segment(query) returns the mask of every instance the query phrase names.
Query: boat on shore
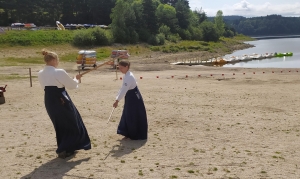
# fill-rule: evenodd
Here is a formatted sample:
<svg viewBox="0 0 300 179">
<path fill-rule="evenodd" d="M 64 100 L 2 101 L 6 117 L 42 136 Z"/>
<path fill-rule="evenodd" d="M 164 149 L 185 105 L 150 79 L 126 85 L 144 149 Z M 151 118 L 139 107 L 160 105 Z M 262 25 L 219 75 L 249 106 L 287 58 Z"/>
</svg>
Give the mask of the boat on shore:
<svg viewBox="0 0 300 179">
<path fill-rule="evenodd" d="M 275 52 L 275 56 L 278 57 L 291 56 L 293 56 L 293 53 L 291 52 L 283 53 L 279 53 Z"/>
</svg>

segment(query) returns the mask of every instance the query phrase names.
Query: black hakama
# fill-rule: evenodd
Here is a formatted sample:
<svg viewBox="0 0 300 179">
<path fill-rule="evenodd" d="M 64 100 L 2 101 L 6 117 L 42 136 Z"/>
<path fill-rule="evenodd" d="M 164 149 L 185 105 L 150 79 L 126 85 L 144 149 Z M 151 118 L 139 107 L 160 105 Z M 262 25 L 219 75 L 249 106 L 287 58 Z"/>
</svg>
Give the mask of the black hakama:
<svg viewBox="0 0 300 179">
<path fill-rule="evenodd" d="M 146 111 L 144 103 L 138 87 L 133 88 L 135 89 L 129 90 L 127 92 L 125 98 L 125 102 L 123 111 L 120 122 L 118 127 L 117 134 L 119 134 L 129 138 L 133 140 L 143 140 L 147 139 L 148 127 Z"/>
<path fill-rule="evenodd" d="M 55 86 L 45 86 L 45 106 L 48 114 L 54 126 L 56 134 L 57 148 L 56 153 L 67 152 L 72 152 L 82 149 L 87 150 L 91 149 L 91 145 L 89 136 L 86 129 L 81 117 L 78 111 L 67 92 L 66 93 L 65 88 L 58 88 Z"/>
</svg>

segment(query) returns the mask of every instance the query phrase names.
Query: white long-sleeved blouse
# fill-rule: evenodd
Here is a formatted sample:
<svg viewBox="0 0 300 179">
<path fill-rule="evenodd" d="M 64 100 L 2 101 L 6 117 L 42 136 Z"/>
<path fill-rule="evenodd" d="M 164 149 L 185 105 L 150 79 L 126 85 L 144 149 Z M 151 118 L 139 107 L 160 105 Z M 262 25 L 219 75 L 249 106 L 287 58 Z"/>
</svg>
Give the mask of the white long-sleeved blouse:
<svg viewBox="0 0 300 179">
<path fill-rule="evenodd" d="M 70 77 L 65 70 L 61 69 L 58 69 L 52 66 L 45 66 L 45 68 L 44 69 L 39 71 L 38 74 L 38 79 L 42 88 L 44 89 L 46 85 L 47 86 L 58 86 L 56 87 L 61 88 L 65 87 L 68 89 L 74 89 L 78 88 L 78 81 L 75 77 L 74 79 L 70 78 Z"/>
<path fill-rule="evenodd" d="M 136 79 L 135 78 L 132 72 L 128 71 L 127 71 L 123 78 L 123 81 L 122 86 L 118 93 L 116 97 L 116 100 L 120 101 L 126 94 L 128 90 L 134 89 L 137 85 Z"/>
</svg>

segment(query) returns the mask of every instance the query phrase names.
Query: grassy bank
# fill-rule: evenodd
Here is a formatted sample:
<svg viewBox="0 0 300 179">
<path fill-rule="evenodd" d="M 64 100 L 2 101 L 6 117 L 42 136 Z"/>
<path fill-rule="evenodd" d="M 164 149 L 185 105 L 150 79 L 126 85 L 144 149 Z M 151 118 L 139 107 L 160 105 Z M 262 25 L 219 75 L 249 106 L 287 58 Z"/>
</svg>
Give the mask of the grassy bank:
<svg viewBox="0 0 300 179">
<path fill-rule="evenodd" d="M 78 51 L 82 49 L 89 50 L 97 50 L 97 59 L 100 61 L 110 58 L 111 52 L 113 50 L 129 50 L 131 57 L 145 57 L 153 52 L 172 53 L 205 51 L 214 54 L 214 53 L 221 54 L 226 54 L 239 49 L 244 43 L 242 42 L 253 40 L 249 37 L 241 35 L 236 36 L 233 38 L 222 38 L 217 42 L 191 41 L 180 41 L 176 43 L 166 41 L 165 45 L 157 46 L 152 46 L 145 44 L 123 45 L 125 44 L 114 44 L 107 46 L 93 46 L 91 45 L 82 47 L 74 46 L 73 43 L 74 34 L 82 35 L 82 31 L 72 31 L 68 30 L 64 31 L 52 30 L 47 31 L 43 30 L 39 31 L 10 31 L 4 34 L 0 35 L 0 66 L 26 66 L 30 64 L 43 64 L 41 53 L 41 49 L 44 48 L 57 52 L 62 62 L 75 62 Z M 91 31 L 91 33 L 101 33 L 104 31 L 98 30 Z"/>
<path fill-rule="evenodd" d="M 159 46 L 153 46 L 149 48 L 153 51 L 159 51 L 167 53 L 188 52 L 202 51 L 206 51 L 212 53 L 216 53 L 221 51 L 221 53 L 229 53 L 233 51 L 232 47 L 239 45 L 244 44 L 245 41 L 252 41 L 253 39 L 249 37 L 243 35 L 239 35 L 232 38 L 220 38 L 220 41 L 216 42 L 193 41 L 181 41 L 177 43 L 166 43 L 165 45 Z"/>
<path fill-rule="evenodd" d="M 79 47 L 86 46 L 98 46 L 109 45 L 113 43 L 113 37 L 110 30 L 106 30 L 99 28 L 90 28 L 92 29 L 70 30 L 66 30 L 62 31 L 56 30 L 38 30 L 34 31 L 26 30 L 15 30 L 7 31 L 3 34 L 0 34 L 0 47 L 23 46 L 35 46 L 44 45 L 67 44 L 72 44 Z"/>
<path fill-rule="evenodd" d="M 19 46 L 32 46 L 47 45 L 64 44 L 71 43 L 73 40 L 73 31 L 68 31 L 48 30 L 49 31 L 44 30 L 34 31 L 23 30 L 19 31 L 15 30 L 17 31 L 8 31 L 4 34 L 0 35 L 0 47 L 2 48 L 6 47 Z"/>
</svg>

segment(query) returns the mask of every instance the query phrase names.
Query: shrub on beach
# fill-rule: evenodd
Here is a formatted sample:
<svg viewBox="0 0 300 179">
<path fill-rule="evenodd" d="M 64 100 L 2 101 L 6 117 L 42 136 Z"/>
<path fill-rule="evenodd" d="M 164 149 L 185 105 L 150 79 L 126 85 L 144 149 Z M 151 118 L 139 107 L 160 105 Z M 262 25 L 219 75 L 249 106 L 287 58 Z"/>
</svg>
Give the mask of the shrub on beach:
<svg viewBox="0 0 300 179">
<path fill-rule="evenodd" d="M 74 33 L 73 43 L 72 41 L 72 43 L 76 46 L 89 46 L 93 45 L 96 41 L 96 39 L 90 31 L 86 30 L 79 30 Z"/>
</svg>

